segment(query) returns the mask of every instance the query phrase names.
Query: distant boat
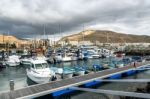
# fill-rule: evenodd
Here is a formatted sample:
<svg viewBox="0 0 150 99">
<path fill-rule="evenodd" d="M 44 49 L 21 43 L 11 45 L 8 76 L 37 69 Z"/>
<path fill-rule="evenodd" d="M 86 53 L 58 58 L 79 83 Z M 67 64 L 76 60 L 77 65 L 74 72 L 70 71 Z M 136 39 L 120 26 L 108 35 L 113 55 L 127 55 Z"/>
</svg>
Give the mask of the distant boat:
<svg viewBox="0 0 150 99">
<path fill-rule="evenodd" d="M 31 65 L 30 69 L 27 69 L 27 76 L 33 81 L 37 83 L 47 83 L 56 79 L 55 72 L 49 68 L 49 66 L 45 60 L 41 60 L 37 59 L 32 61 L 31 60 Z"/>
<path fill-rule="evenodd" d="M 26 55 L 22 55 L 20 59 L 21 63 L 21 64 L 26 65 L 30 65 L 31 64 L 31 60 L 34 60 L 30 57 L 32 56 Z"/>
<path fill-rule="evenodd" d="M 20 65 L 20 59 L 18 58 L 21 58 L 17 55 L 12 55 L 8 57 L 5 62 L 6 62 L 6 65 L 11 66 L 16 66 Z"/>
<path fill-rule="evenodd" d="M 64 62 L 66 62 L 78 60 L 77 56 L 74 55 L 74 53 L 64 53 L 62 56 L 62 57 L 61 61 Z"/>
<path fill-rule="evenodd" d="M 60 68 L 56 67 L 51 67 L 50 69 L 54 71 L 57 77 L 57 78 L 63 79 L 72 78 L 75 71 L 73 68 L 67 67 Z M 61 76 L 61 77 L 60 78 L 60 76 Z M 59 80 L 60 79 L 58 79 L 58 80 Z"/>
</svg>

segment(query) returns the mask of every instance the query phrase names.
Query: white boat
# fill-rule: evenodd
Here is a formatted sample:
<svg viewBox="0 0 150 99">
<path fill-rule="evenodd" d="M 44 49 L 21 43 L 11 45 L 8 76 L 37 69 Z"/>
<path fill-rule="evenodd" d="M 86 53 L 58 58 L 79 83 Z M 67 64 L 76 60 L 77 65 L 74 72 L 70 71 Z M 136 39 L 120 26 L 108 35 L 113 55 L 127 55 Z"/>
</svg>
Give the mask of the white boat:
<svg viewBox="0 0 150 99">
<path fill-rule="evenodd" d="M 43 60 L 47 61 L 49 59 L 47 57 L 43 56 L 36 56 L 38 57 L 34 57 L 39 60 Z"/>
<path fill-rule="evenodd" d="M 54 58 L 55 58 L 56 62 L 61 62 L 62 60 L 62 54 L 61 53 L 57 53 Z"/>
<path fill-rule="evenodd" d="M 116 64 L 116 67 L 119 68 L 124 67 L 124 64 L 122 63 L 118 63 L 120 64 Z"/>
<path fill-rule="evenodd" d="M 74 74 L 78 76 L 81 76 L 85 74 L 85 69 L 79 66 L 75 67 L 74 66 L 75 71 Z"/>
<path fill-rule="evenodd" d="M 66 67 L 62 68 L 54 67 L 49 68 L 54 71 L 57 77 L 58 78 L 60 79 L 57 80 L 61 79 L 65 79 L 74 77 L 73 76 L 74 71 L 75 73 L 74 69 L 73 69 Z M 61 76 L 62 77 L 60 77 L 60 76 Z"/>
<path fill-rule="evenodd" d="M 26 65 L 30 65 L 32 60 L 34 59 L 30 58 L 23 58 L 25 59 L 20 59 L 21 63 L 21 64 Z"/>
<path fill-rule="evenodd" d="M 74 74 L 78 76 L 81 76 L 85 74 L 85 70 L 78 70 L 77 72 L 76 70 Z"/>
<path fill-rule="evenodd" d="M 31 64 L 31 60 L 33 60 L 30 55 L 22 55 L 20 59 L 21 63 L 21 64 L 26 65 L 30 65 Z"/>
<path fill-rule="evenodd" d="M 20 61 L 19 56 L 15 55 L 13 55 L 9 56 L 6 60 L 6 65 L 11 66 L 16 66 L 20 65 Z"/>
<path fill-rule="evenodd" d="M 37 59 L 32 61 L 31 60 L 31 65 L 30 69 L 27 69 L 27 76 L 33 81 L 37 83 L 47 83 L 54 80 L 56 78 L 55 73 L 54 71 L 50 69 L 46 61 L 45 60 L 41 60 Z"/>
<path fill-rule="evenodd" d="M 73 76 L 74 70 L 64 68 L 63 71 L 62 78 L 65 79 L 72 78 Z"/>
<path fill-rule="evenodd" d="M 62 56 L 62 61 L 65 62 L 71 61 L 72 60 L 70 56 L 66 56 L 66 54 L 63 58 Z"/>
<path fill-rule="evenodd" d="M 66 53 L 68 54 L 64 53 L 66 54 L 62 55 L 62 61 L 65 62 L 78 60 L 78 57 L 73 53 Z"/>
</svg>

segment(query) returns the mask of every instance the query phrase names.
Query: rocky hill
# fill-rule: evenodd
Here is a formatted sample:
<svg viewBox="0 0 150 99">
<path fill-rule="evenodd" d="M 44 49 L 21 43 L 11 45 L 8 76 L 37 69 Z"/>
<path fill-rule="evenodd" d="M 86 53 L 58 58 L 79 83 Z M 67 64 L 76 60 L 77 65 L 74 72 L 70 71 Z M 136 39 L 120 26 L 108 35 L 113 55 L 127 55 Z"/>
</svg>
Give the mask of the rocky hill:
<svg viewBox="0 0 150 99">
<path fill-rule="evenodd" d="M 103 30 L 85 30 L 87 31 L 83 31 L 77 34 L 72 35 L 68 36 L 65 37 L 60 40 L 61 41 L 84 41 L 82 40 L 87 41 L 89 41 L 93 42 L 98 41 L 102 43 L 142 43 L 140 42 L 146 43 L 150 43 L 150 36 L 142 35 L 135 35 L 129 34 L 119 33 L 111 31 Z"/>
<path fill-rule="evenodd" d="M 1 44 L 4 40 L 4 42 L 19 42 L 21 40 L 19 39 L 14 36 L 12 36 L 0 35 L 0 40 Z"/>
</svg>

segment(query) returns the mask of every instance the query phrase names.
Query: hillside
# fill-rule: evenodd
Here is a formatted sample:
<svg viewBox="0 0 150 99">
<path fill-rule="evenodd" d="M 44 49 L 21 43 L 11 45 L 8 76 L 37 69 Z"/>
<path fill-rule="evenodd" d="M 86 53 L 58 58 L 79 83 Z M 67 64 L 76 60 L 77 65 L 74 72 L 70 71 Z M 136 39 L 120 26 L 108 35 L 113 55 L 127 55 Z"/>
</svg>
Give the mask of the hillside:
<svg viewBox="0 0 150 99">
<path fill-rule="evenodd" d="M 98 41 L 101 43 L 142 43 L 140 42 L 146 43 L 150 43 L 150 36 L 142 35 L 135 35 L 127 34 L 119 33 L 111 31 L 103 30 L 85 30 L 87 31 L 83 31 L 77 34 L 72 35 L 68 36 L 65 37 L 60 40 L 61 41 L 83 41 L 84 38 L 84 41 L 89 41 L 93 42 Z"/>
<path fill-rule="evenodd" d="M 4 40 L 4 42 L 18 42 L 20 40 L 18 39 L 14 36 L 7 36 L 3 35 L 5 36 L 1 35 L 0 36 L 0 40 L 1 44 Z"/>
<path fill-rule="evenodd" d="M 7 35 L 0 35 L 0 41 L 1 45 L 4 41 L 5 44 L 6 42 L 9 43 L 7 42 L 12 43 L 18 43 L 19 44 L 28 43 L 27 40 L 20 39 L 14 36 L 10 35 L 9 36 Z"/>
</svg>

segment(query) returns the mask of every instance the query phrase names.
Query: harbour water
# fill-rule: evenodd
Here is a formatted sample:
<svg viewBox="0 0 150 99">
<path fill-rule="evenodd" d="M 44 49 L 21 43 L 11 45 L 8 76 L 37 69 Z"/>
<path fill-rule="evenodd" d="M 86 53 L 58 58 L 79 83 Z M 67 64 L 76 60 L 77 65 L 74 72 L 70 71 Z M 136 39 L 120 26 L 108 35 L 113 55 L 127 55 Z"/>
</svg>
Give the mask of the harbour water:
<svg viewBox="0 0 150 99">
<path fill-rule="evenodd" d="M 15 84 L 15 89 L 21 88 L 24 87 L 34 84 L 36 84 L 32 82 L 32 81 L 27 78 L 26 73 L 26 69 L 30 67 L 29 66 L 21 65 L 22 66 L 14 67 L 8 67 L 1 69 L 0 74 L 0 84 L 4 86 L 0 86 L 0 91 L 8 91 L 9 89 L 9 82 L 10 80 L 14 80 Z M 67 62 L 55 64 L 50 64 L 51 67 L 62 67 L 67 66 L 69 67 L 77 65 L 81 66 L 86 65 L 88 67 L 92 68 L 92 65 L 95 64 L 100 64 L 105 61 L 109 61 L 113 60 L 109 58 L 107 59 L 92 59 L 84 61 L 79 61 Z M 143 83 L 135 83 L 137 84 L 133 83 L 109 83 L 99 87 L 101 89 L 115 90 L 130 91 L 134 91 L 134 90 L 137 86 L 146 85 Z M 71 99 L 78 99 L 83 97 L 88 96 L 87 99 L 99 99 L 97 98 L 101 96 L 99 94 L 89 93 L 89 92 L 87 93 L 78 94 L 76 95 L 71 97 Z M 149 78 L 150 76 L 150 72 L 148 71 L 147 71 L 140 73 L 126 78 Z"/>
<path fill-rule="evenodd" d="M 35 84 L 35 83 L 31 81 L 31 80 L 27 78 L 26 73 L 26 69 L 30 67 L 26 65 L 19 65 L 21 66 L 13 67 L 8 67 L 8 66 L 5 68 L 1 68 L 0 73 L 0 85 L 4 85 L 2 86 L 0 86 L 0 91 L 6 91 L 10 90 L 9 83 L 10 80 L 14 80 L 15 84 L 15 89 L 21 88 L 24 87 Z M 84 61 L 78 61 L 66 62 L 54 64 L 49 64 L 50 67 L 72 67 L 77 65 L 80 66 L 86 66 L 90 68 L 92 68 L 92 65 L 95 64 L 99 64 L 103 61 L 112 61 L 109 58 L 107 59 L 91 59 Z"/>
<path fill-rule="evenodd" d="M 98 89 L 110 90 L 123 91 L 132 92 L 136 91 L 137 88 L 143 88 L 148 84 L 146 83 L 138 83 L 132 82 L 134 83 L 129 82 L 131 83 L 127 82 L 116 82 L 114 83 L 115 82 L 111 83 L 104 84 L 101 86 L 95 87 Z M 84 99 L 82 98 L 86 97 L 86 99 L 121 99 L 120 97 L 111 95 L 101 94 L 94 93 L 90 92 L 84 92 L 80 94 L 76 94 L 75 96 L 71 96 L 70 99 Z M 126 79 L 149 79 L 150 77 L 150 71 L 148 71 L 150 70 L 146 71 L 130 76 L 123 78 Z M 133 99 L 135 98 L 130 98 Z M 128 99 L 127 97 L 126 99 Z"/>
</svg>

